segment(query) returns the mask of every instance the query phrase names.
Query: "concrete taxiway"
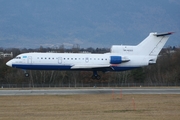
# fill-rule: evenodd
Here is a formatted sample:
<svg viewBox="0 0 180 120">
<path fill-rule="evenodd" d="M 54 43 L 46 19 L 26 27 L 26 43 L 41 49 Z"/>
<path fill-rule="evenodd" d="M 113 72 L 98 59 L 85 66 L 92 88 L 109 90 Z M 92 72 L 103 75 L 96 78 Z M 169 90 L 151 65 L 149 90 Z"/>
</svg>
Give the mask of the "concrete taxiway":
<svg viewBox="0 0 180 120">
<path fill-rule="evenodd" d="M 115 88 L 115 89 L 104 88 L 104 89 L 99 88 L 95 88 L 93 89 L 42 89 L 22 90 L 5 90 L 1 89 L 0 92 L 0 96 L 7 95 L 65 95 L 82 94 L 113 94 L 111 93 L 117 94 L 121 94 L 119 93 L 126 94 L 180 94 L 180 88 L 136 88 L 130 89 L 132 88 L 123 89 L 125 88 L 119 89 Z"/>
</svg>

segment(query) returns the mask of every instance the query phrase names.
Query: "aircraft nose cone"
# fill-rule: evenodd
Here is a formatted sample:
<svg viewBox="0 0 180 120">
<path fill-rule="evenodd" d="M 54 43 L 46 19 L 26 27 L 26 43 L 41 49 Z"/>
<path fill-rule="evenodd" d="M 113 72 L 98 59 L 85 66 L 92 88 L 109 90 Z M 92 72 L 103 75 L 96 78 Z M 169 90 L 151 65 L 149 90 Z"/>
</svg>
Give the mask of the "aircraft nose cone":
<svg viewBox="0 0 180 120">
<path fill-rule="evenodd" d="M 5 64 L 8 66 L 12 67 L 12 63 L 13 62 L 9 61 Z"/>
</svg>

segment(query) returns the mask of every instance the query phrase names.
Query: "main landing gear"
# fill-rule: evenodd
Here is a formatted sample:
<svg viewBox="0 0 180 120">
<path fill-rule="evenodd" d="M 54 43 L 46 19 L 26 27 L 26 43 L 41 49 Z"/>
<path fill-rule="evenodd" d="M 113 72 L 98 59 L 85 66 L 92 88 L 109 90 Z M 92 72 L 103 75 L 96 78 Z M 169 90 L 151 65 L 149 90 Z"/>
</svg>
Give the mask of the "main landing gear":
<svg viewBox="0 0 180 120">
<path fill-rule="evenodd" d="M 91 78 L 94 79 L 100 80 L 101 78 L 100 74 L 99 76 L 97 72 L 98 71 L 93 71 L 93 74 Z"/>
</svg>

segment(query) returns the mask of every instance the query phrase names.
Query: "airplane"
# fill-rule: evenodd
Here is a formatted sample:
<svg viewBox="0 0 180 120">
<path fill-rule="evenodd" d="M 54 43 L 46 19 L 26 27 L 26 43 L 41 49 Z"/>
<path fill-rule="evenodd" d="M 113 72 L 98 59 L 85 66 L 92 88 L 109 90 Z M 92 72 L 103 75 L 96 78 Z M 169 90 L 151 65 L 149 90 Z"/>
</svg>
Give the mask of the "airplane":
<svg viewBox="0 0 180 120">
<path fill-rule="evenodd" d="M 93 72 L 92 79 L 97 79 L 98 81 L 101 77 L 102 76 L 98 75 L 98 71 L 106 72 L 113 71 L 122 71 L 129 70 L 142 67 L 145 66 L 156 63 L 156 62 L 158 55 L 163 47 L 167 41 L 170 35 L 174 33 L 172 32 L 161 33 L 153 32 L 155 33 L 150 33 L 144 40 L 137 45 L 133 46 L 127 45 L 112 45 L 111 50 L 109 53 L 100 54 L 78 53 L 25 53 L 21 54 L 10 60 L 6 63 L 6 65 L 14 68 L 19 68 L 25 70 L 25 75 L 27 78 L 29 75 L 26 71 L 27 70 L 74 70 L 91 71 Z"/>
</svg>

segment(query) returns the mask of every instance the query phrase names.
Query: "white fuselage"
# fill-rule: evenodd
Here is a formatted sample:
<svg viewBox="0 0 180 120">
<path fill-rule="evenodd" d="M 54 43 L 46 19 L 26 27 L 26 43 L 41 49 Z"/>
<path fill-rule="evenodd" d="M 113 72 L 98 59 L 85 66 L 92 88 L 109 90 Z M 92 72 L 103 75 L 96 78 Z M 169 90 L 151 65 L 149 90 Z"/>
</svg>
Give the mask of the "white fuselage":
<svg viewBox="0 0 180 120">
<path fill-rule="evenodd" d="M 134 56 L 136 55 L 127 56 L 125 57 L 129 59 L 128 60 L 127 62 L 122 56 L 109 53 L 101 54 L 92 54 L 72 53 L 24 53 L 26 54 L 21 54 L 16 57 L 8 62 L 7 65 L 17 68 L 25 69 L 38 70 L 90 70 L 94 69 L 108 71 L 119 71 L 128 70 L 134 68 L 145 66 L 149 64 L 149 60 L 150 60 L 149 56 Z M 113 63 L 111 56 L 118 56 L 122 57 L 122 60 L 118 63 Z"/>
</svg>

